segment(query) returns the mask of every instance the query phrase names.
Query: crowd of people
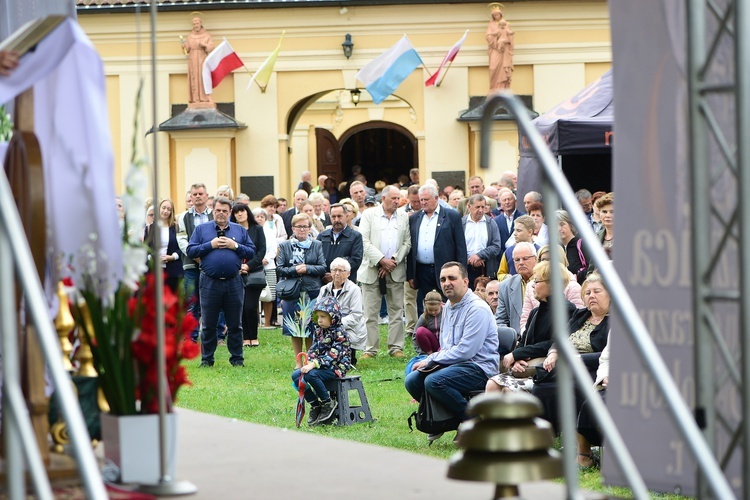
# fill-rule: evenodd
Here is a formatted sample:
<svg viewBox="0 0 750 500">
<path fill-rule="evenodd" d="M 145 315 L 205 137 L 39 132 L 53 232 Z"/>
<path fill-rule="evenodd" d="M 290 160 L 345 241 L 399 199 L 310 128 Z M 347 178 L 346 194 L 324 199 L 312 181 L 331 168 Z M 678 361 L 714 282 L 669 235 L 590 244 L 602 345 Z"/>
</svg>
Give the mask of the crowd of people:
<svg viewBox="0 0 750 500">
<path fill-rule="evenodd" d="M 363 359 L 376 360 L 381 354 L 379 324 L 387 325 L 387 342 L 382 355 L 405 359 L 405 342 L 409 339 L 417 355 L 407 362 L 406 390 L 418 402 L 426 391 L 462 421 L 468 399 L 477 391 L 530 391 L 542 399 L 546 417 L 556 425 L 554 369 L 557 358 L 549 304 L 551 274 L 560 273 L 569 320 L 570 341 L 587 360 L 593 379 L 608 338 L 609 296 L 568 212 L 558 209 L 552 230 L 557 229 L 561 246 L 551 249 L 542 196 L 536 192 L 517 194 L 515 174 L 507 171 L 499 181 L 486 187 L 481 176 L 470 177 L 465 192 L 462 186 L 439 187 L 431 178 L 420 185 L 416 169 L 398 183 L 370 188 L 359 170 L 345 186 L 321 175 L 314 187 L 307 171 L 290 201 L 268 194 L 254 207 L 248 197 L 222 185 L 212 197 L 202 183 L 193 184 L 186 197 L 187 211 L 176 215 L 173 201 L 167 199 L 148 207 L 144 241 L 153 245 L 154 227 L 161 230 L 159 254 L 168 285 L 176 289 L 181 281 L 193 314 L 202 320 L 192 339 L 202 343 L 202 367 L 213 367 L 217 345 L 226 343 L 232 366 L 244 366 L 243 348 L 259 346 L 258 328 L 278 328 L 290 338 L 296 362 L 293 382 L 308 376 L 306 399 L 311 405 L 309 425 L 331 422 L 336 409 L 323 382 L 342 375 Z M 610 258 L 613 246 L 613 193 L 579 191 L 575 194 Z M 590 450 L 596 431 L 582 399 L 578 405 L 588 426 L 579 436 L 579 466 L 590 466 L 597 460 Z M 431 443 L 442 435 L 428 435 Z"/>
</svg>

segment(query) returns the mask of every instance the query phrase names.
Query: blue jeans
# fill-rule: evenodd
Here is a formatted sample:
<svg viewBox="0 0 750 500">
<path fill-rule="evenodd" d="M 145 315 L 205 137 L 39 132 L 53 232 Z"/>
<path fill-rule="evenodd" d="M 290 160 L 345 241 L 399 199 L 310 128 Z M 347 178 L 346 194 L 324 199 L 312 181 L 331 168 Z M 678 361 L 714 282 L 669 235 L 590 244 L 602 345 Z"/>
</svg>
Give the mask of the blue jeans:
<svg viewBox="0 0 750 500">
<path fill-rule="evenodd" d="M 224 311 L 227 327 L 227 346 L 230 353 L 230 364 L 243 362 L 242 344 L 243 340 L 241 317 L 243 307 L 244 289 L 242 280 L 239 275 L 227 280 L 221 280 L 209 277 L 205 274 L 201 274 L 199 283 L 200 291 L 203 327 L 202 336 L 202 361 L 213 364 L 217 341 L 217 327 L 220 311 Z"/>
<path fill-rule="evenodd" d="M 330 395 L 325 386 L 326 381 L 332 380 L 337 377 L 331 369 L 314 369 L 304 375 L 304 380 L 307 385 L 304 396 L 307 402 L 313 404 L 319 401 L 325 401 L 330 399 Z M 294 385 L 298 387 L 301 370 L 297 369 L 292 372 L 292 378 Z"/>
<path fill-rule="evenodd" d="M 200 329 L 201 309 L 198 283 L 200 271 L 196 268 L 184 270 L 184 293 L 185 301 L 189 304 L 188 311 L 192 313 L 194 317 L 198 320 L 198 324 L 195 329 L 191 334 L 192 341 L 197 341 L 199 337 Z"/>
<path fill-rule="evenodd" d="M 413 398 L 419 401 L 425 391 L 441 403 L 450 411 L 462 420 L 467 418 L 465 411 L 470 393 L 474 391 L 484 390 L 488 377 L 478 365 L 472 362 L 464 362 L 450 365 L 435 372 L 427 374 L 417 371 L 412 371 L 405 379 L 404 385 Z"/>
</svg>

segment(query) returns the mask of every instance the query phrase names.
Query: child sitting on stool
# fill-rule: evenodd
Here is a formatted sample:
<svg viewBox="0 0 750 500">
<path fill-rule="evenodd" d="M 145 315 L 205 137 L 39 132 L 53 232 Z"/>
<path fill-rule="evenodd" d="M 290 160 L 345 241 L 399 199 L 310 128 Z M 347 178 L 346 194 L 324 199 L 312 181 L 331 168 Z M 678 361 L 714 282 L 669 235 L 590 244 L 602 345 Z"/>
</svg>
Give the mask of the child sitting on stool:
<svg viewBox="0 0 750 500">
<path fill-rule="evenodd" d="M 299 369 L 293 370 L 292 379 L 296 387 L 302 374 L 307 385 L 304 397 L 311 407 L 307 424 L 311 426 L 330 423 L 338 405 L 337 401 L 331 399 L 330 394 L 325 386 L 325 382 L 337 378 L 342 378 L 351 367 L 351 349 L 346 333 L 341 323 L 341 315 L 339 305 L 335 298 L 328 296 L 317 300 L 311 319 L 318 325 L 315 330 L 314 341 L 307 354 L 308 362 Z"/>
</svg>

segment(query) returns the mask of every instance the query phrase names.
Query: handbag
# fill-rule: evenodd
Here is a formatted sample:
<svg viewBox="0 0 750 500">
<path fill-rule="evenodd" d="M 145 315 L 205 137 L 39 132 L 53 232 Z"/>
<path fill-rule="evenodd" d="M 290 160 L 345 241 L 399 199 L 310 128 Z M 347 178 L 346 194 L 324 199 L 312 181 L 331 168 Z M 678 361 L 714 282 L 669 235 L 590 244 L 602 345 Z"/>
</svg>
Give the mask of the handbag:
<svg viewBox="0 0 750 500">
<path fill-rule="evenodd" d="M 283 300 L 290 301 L 295 301 L 299 299 L 301 290 L 301 280 L 297 278 L 284 278 L 277 283 L 276 288 L 277 295 Z"/>
<path fill-rule="evenodd" d="M 266 303 L 273 302 L 273 295 L 271 291 L 270 287 L 267 283 L 266 285 L 261 292 L 260 297 L 259 296 L 260 301 Z"/>
<path fill-rule="evenodd" d="M 527 361 L 527 367 L 523 372 L 519 372 L 511 371 L 514 378 L 525 378 L 534 377 L 537 373 L 536 366 L 542 366 L 545 359 L 545 357 L 536 357 L 538 358 L 533 358 Z"/>
<path fill-rule="evenodd" d="M 257 288 L 259 289 L 264 287 L 267 285 L 265 276 L 265 272 L 262 268 L 256 271 L 249 272 L 243 276 L 244 288 Z"/>
</svg>

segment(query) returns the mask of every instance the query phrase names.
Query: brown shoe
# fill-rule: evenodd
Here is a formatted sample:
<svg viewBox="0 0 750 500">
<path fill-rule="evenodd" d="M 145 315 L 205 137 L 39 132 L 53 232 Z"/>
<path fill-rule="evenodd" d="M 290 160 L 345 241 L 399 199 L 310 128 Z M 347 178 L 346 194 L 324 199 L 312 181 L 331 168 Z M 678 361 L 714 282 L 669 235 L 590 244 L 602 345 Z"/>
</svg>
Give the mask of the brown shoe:
<svg viewBox="0 0 750 500">
<path fill-rule="evenodd" d="M 376 355 L 369 353 L 364 353 L 361 357 L 360 355 L 360 359 L 372 359 L 376 358 Z"/>
<path fill-rule="evenodd" d="M 404 358 L 406 357 L 404 353 L 403 352 L 399 350 L 400 351 L 395 351 L 389 355 L 392 357 L 397 358 Z"/>
</svg>

